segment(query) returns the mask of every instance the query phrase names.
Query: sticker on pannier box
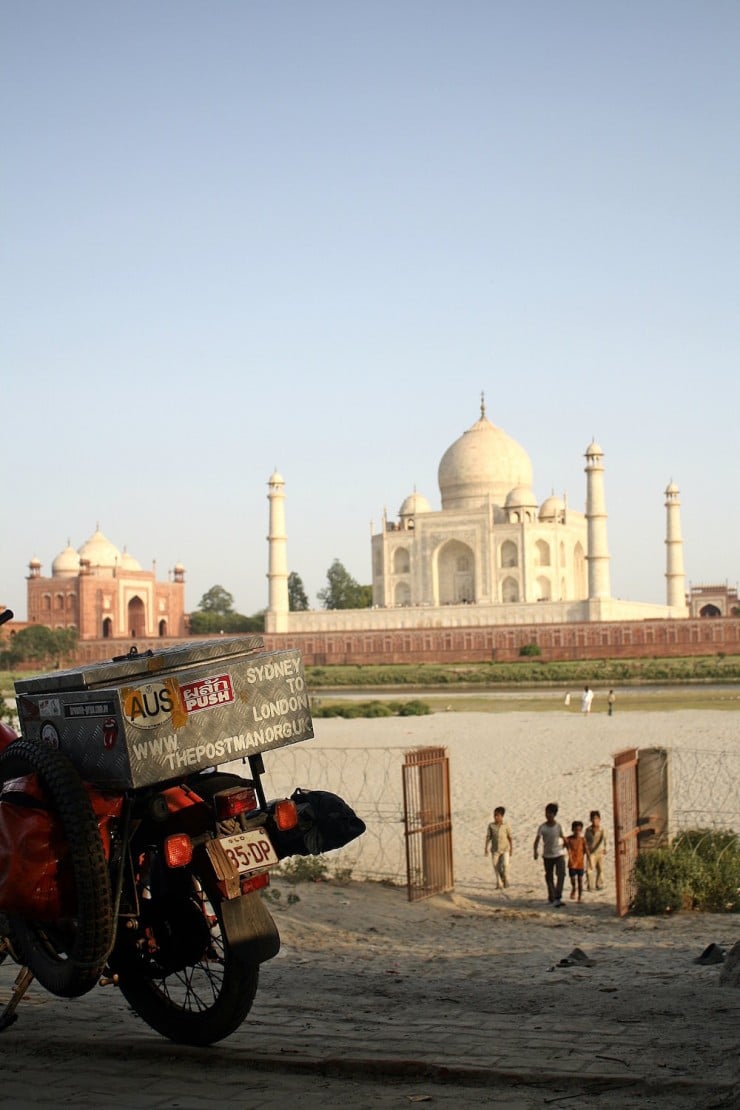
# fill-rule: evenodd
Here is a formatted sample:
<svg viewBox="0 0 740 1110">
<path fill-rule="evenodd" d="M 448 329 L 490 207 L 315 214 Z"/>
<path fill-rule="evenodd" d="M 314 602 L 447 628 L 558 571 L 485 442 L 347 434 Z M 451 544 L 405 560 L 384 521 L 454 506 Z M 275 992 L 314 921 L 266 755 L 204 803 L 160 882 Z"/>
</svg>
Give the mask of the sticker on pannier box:
<svg viewBox="0 0 740 1110">
<path fill-rule="evenodd" d="M 191 713 L 225 704 L 234 702 L 234 694 L 231 679 L 228 674 L 222 674 L 179 686 L 180 693 L 185 711 Z"/>
<path fill-rule="evenodd" d="M 181 705 L 177 683 L 174 677 L 132 688 L 124 688 L 120 691 L 124 718 L 131 725 L 140 729 L 154 729 L 170 720 L 175 728 L 181 727 L 186 722 L 187 716 Z"/>
</svg>

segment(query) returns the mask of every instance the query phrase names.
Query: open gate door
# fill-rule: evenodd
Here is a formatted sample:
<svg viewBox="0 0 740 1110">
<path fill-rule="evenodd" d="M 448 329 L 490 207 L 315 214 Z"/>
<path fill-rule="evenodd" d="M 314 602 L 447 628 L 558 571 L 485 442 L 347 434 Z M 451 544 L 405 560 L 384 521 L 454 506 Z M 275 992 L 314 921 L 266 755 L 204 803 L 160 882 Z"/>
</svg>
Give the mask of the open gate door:
<svg viewBox="0 0 740 1110">
<path fill-rule="evenodd" d="M 628 912 L 633 895 L 632 872 L 638 855 L 639 845 L 638 748 L 624 750 L 613 757 L 612 779 L 615 846 L 615 870 L 617 913 L 622 916 Z"/>
<path fill-rule="evenodd" d="M 450 807 L 449 762 L 445 748 L 428 747 L 406 752 L 403 768 L 403 786 L 408 900 L 418 900 L 453 889 L 452 828 Z"/>
</svg>

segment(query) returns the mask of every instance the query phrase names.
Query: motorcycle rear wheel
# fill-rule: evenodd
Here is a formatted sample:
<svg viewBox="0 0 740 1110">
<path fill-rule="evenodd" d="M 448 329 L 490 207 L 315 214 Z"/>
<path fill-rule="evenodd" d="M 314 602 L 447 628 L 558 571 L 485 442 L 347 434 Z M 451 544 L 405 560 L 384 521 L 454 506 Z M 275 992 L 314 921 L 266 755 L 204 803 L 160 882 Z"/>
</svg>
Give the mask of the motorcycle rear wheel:
<svg viewBox="0 0 740 1110">
<path fill-rule="evenodd" d="M 209 938 L 204 950 L 185 966 L 173 971 L 158 963 L 155 951 L 152 957 L 126 955 L 113 961 L 122 993 L 134 1011 L 153 1029 L 176 1043 L 198 1046 L 206 1046 L 221 1040 L 233 1033 L 244 1021 L 252 1005 L 258 985 L 258 965 L 244 962 L 230 946 L 224 934 L 219 899 L 212 887 L 210 878 L 193 864 L 191 899 L 207 921 Z"/>
<path fill-rule="evenodd" d="M 28 967 L 42 986 L 57 997 L 74 998 L 85 994 L 95 986 L 104 968 L 113 939 L 113 915 L 107 864 L 96 818 L 79 774 L 64 754 L 35 742 L 18 740 L 11 744 L 0 757 L 0 785 L 14 778 L 35 774 L 54 812 L 61 823 L 70 852 L 77 904 L 74 917 L 54 924 L 35 922 L 11 914 L 7 915 L 8 932 L 17 961 Z"/>
</svg>

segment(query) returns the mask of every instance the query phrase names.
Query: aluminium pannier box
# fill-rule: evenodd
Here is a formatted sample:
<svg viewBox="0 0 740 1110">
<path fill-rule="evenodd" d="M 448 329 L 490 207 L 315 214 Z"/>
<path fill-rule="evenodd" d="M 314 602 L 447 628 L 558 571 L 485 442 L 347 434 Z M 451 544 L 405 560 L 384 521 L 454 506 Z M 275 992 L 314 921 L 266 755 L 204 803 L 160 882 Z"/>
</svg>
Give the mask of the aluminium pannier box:
<svg viewBox="0 0 740 1110">
<path fill-rule="evenodd" d="M 301 655 L 296 649 L 265 652 L 259 636 L 200 641 L 153 652 L 135 654 L 15 682 L 17 708 L 24 738 L 58 748 L 70 758 L 83 779 L 102 787 L 136 788 L 176 779 L 183 775 L 311 738 L 313 729 Z"/>
</svg>

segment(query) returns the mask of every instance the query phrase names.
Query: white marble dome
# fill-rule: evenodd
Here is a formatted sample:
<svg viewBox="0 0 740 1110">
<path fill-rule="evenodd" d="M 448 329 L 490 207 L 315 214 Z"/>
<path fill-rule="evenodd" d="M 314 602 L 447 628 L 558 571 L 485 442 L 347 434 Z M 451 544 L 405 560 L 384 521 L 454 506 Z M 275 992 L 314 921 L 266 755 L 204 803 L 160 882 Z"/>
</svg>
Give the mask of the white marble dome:
<svg viewBox="0 0 740 1110">
<path fill-rule="evenodd" d="M 142 569 L 140 563 L 124 548 L 121 558 L 120 566 L 123 571 L 139 571 Z"/>
<path fill-rule="evenodd" d="M 122 557 L 120 551 L 105 537 L 98 527 L 95 532 L 79 549 L 79 560 L 88 562 L 91 568 L 97 567 L 107 569 L 112 569 L 120 565 Z"/>
<path fill-rule="evenodd" d="M 505 502 L 505 508 L 537 508 L 537 500 L 532 490 L 525 486 L 517 486 L 508 493 Z"/>
<path fill-rule="evenodd" d="M 410 517 L 420 513 L 427 513 L 431 511 L 431 507 L 427 499 L 422 495 L 415 491 L 405 498 L 399 510 L 399 517 L 402 518 Z"/>
<path fill-rule="evenodd" d="M 73 577 L 79 575 L 80 563 L 80 557 L 77 551 L 68 543 L 67 547 L 57 555 L 52 564 L 52 577 Z"/>
<path fill-rule="evenodd" d="M 515 487 L 531 488 L 533 481 L 532 465 L 527 452 L 516 441 L 486 418 L 484 405 L 481 405 L 481 418 L 447 449 L 439 464 L 438 478 L 443 510 L 463 510 L 482 507 L 490 497 L 491 504 L 503 506 L 508 493 Z"/>
<path fill-rule="evenodd" d="M 555 495 L 552 495 L 543 501 L 539 511 L 539 519 L 544 522 L 556 520 L 560 519 L 565 509 L 565 504 L 563 500 Z"/>
</svg>

